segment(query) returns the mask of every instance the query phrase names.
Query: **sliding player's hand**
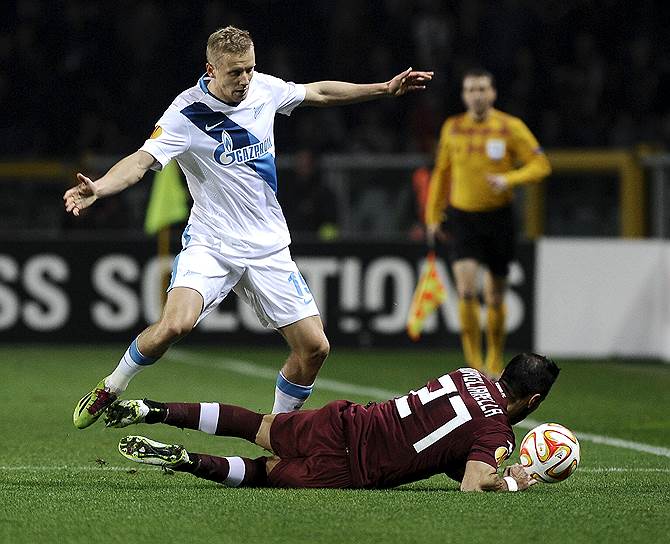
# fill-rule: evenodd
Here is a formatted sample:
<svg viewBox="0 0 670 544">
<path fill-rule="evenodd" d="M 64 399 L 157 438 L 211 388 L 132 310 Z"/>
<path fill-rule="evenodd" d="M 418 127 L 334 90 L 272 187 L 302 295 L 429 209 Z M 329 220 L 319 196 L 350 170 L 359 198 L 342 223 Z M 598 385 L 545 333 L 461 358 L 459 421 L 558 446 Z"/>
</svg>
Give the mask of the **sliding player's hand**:
<svg viewBox="0 0 670 544">
<path fill-rule="evenodd" d="M 522 465 L 518 464 L 513 465 L 509 466 L 504 470 L 503 475 L 512 477 L 517 483 L 519 491 L 522 491 L 536 484 L 538 481 L 530 477 Z"/>
<path fill-rule="evenodd" d="M 78 184 L 74 187 L 65 192 L 63 198 L 65 205 L 66 212 L 71 213 L 76 216 L 79 216 L 82 210 L 92 205 L 98 199 L 95 185 L 91 179 L 78 172 L 77 174 Z"/>
</svg>

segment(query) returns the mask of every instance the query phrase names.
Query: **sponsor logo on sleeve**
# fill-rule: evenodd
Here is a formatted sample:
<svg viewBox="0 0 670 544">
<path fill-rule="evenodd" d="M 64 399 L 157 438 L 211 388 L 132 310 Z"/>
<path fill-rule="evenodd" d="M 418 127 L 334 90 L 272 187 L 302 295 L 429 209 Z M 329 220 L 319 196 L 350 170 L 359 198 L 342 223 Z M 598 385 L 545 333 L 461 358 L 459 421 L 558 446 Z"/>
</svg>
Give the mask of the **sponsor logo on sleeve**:
<svg viewBox="0 0 670 544">
<path fill-rule="evenodd" d="M 150 136 L 150 139 L 156 139 L 160 137 L 163 131 L 162 129 L 163 128 L 158 125 L 156 125 L 153 131 Z"/>
<path fill-rule="evenodd" d="M 503 446 L 499 446 L 495 451 L 495 454 L 494 454 L 496 461 L 498 467 L 508 458 L 509 454 L 508 448 Z"/>
</svg>

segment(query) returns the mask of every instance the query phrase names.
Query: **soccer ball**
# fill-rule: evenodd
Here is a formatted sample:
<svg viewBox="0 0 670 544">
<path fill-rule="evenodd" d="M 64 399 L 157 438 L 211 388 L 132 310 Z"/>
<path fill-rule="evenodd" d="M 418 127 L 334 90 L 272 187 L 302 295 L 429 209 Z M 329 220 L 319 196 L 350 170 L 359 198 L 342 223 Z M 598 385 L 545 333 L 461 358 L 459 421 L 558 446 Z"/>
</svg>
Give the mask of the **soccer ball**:
<svg viewBox="0 0 670 544">
<path fill-rule="evenodd" d="M 526 434 L 521 443 L 520 450 L 520 463 L 532 478 L 545 483 L 556 483 L 567 479 L 576 469 L 580 461 L 580 445 L 574 434 L 564 426 L 554 423 L 545 423 L 534 428 Z"/>
</svg>

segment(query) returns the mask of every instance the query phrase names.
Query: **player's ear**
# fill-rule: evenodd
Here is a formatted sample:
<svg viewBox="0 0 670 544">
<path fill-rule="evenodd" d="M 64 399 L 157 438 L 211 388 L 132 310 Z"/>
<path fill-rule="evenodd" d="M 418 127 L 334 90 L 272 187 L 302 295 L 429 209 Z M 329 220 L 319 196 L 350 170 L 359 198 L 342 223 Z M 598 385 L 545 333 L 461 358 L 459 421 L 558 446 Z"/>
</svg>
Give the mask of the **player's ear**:
<svg viewBox="0 0 670 544">
<path fill-rule="evenodd" d="M 215 78 L 214 71 L 214 66 L 208 62 L 206 62 L 206 72 L 209 77 Z"/>
<path fill-rule="evenodd" d="M 527 405 L 530 411 L 534 410 L 539 406 L 543 399 L 542 395 L 538 393 L 531 395 L 528 401 Z"/>
</svg>

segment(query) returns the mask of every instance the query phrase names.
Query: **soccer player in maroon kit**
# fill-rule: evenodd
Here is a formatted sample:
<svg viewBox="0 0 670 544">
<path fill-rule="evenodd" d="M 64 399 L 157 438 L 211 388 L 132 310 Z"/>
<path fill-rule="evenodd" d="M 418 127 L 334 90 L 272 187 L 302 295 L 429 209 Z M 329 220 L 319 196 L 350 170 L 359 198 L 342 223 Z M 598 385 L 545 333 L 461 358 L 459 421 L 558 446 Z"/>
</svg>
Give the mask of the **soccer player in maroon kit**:
<svg viewBox="0 0 670 544">
<path fill-rule="evenodd" d="M 141 436 L 127 436 L 119 442 L 119 451 L 130 460 L 164 466 L 235 487 L 336 488 L 387 488 L 444 473 L 461 484 L 462 491 L 514 491 L 527 489 L 533 482 L 520 465 L 512 465 L 500 476 L 497 469 L 514 451 L 515 439 L 512 427 L 537 408 L 547 395 L 560 370 L 552 360 L 538 354 L 519 354 L 509 362 L 498 381 L 493 381 L 475 369 L 462 368 L 430 381 L 421 389 L 388 401 L 363 405 L 346 401 L 334 401 L 320 409 L 279 414 L 259 414 L 237 406 L 214 403 L 163 403 L 135 400 L 118 401 L 107 410 L 107 426 L 122 427 L 135 423 L 163 423 L 178 427 L 196 429 L 212 434 L 244 438 L 272 452 L 274 456 L 261 458 L 220 457 L 188 452 L 183 446 L 162 444 Z"/>
</svg>

